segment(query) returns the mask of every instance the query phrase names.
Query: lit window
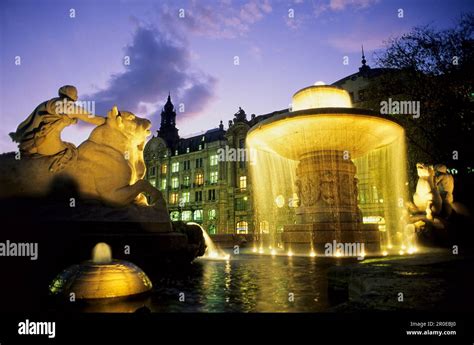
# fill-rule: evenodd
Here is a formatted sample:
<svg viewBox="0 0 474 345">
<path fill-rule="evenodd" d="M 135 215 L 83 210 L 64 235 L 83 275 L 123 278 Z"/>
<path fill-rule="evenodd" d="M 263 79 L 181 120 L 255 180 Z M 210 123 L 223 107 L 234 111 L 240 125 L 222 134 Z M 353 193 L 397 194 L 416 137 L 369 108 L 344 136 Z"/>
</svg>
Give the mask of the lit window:
<svg viewBox="0 0 474 345">
<path fill-rule="evenodd" d="M 189 203 L 190 201 L 190 192 L 185 192 L 183 193 L 182 194 L 182 201 L 185 203 Z"/>
<path fill-rule="evenodd" d="M 210 178 L 210 182 L 213 183 L 217 183 L 218 181 L 218 173 L 217 171 L 213 171 L 212 173 L 211 171 Z"/>
<path fill-rule="evenodd" d="M 179 172 L 179 162 L 175 162 L 173 163 L 172 164 L 172 171 L 173 173 L 178 172 Z"/>
<path fill-rule="evenodd" d="M 178 211 L 174 211 L 170 213 L 170 217 L 171 221 L 179 221 L 180 215 Z"/>
<path fill-rule="evenodd" d="M 210 220 L 215 220 L 216 218 L 216 210 L 214 209 L 210 209 L 208 212 L 209 221 Z"/>
<path fill-rule="evenodd" d="M 167 179 L 162 179 L 161 182 L 161 189 L 164 190 L 165 190 L 167 185 L 166 180 Z"/>
<path fill-rule="evenodd" d="M 210 157 L 210 165 L 213 166 L 217 165 L 218 163 L 218 155 L 213 155 L 211 156 Z"/>
<path fill-rule="evenodd" d="M 202 221 L 203 217 L 203 210 L 195 210 L 194 213 L 194 220 L 197 221 Z"/>
<path fill-rule="evenodd" d="M 175 189 L 179 187 L 179 181 L 178 177 L 173 177 L 171 180 L 171 185 L 173 189 Z"/>
<path fill-rule="evenodd" d="M 184 221 L 188 221 L 192 220 L 192 211 L 183 211 L 181 216 L 181 220 Z"/>
<path fill-rule="evenodd" d="M 190 183 L 190 178 L 189 176 L 185 176 L 183 179 L 183 182 L 184 186 L 189 187 Z"/>
<path fill-rule="evenodd" d="M 153 179 L 149 181 L 153 187 L 156 187 L 156 181 Z"/>
<path fill-rule="evenodd" d="M 239 185 L 240 189 L 244 189 L 243 190 L 247 188 L 247 177 L 245 176 L 240 176 Z"/>
<path fill-rule="evenodd" d="M 203 185 L 204 179 L 203 174 L 201 173 L 197 173 L 199 174 L 196 174 L 195 180 L 195 184 L 199 186 L 202 185 Z"/>
<path fill-rule="evenodd" d="M 171 193 L 170 196 L 170 204 L 174 204 L 178 203 L 178 193 Z"/>
<path fill-rule="evenodd" d="M 217 233 L 217 229 L 216 225 L 212 224 L 208 227 L 207 231 L 209 235 L 213 235 Z"/>
<path fill-rule="evenodd" d="M 190 148 L 188 146 L 186 149 L 187 154 L 188 153 L 190 152 Z"/>
<path fill-rule="evenodd" d="M 236 228 L 236 233 L 239 234 L 248 234 L 248 223 L 245 221 L 241 221 L 237 223 Z"/>
<path fill-rule="evenodd" d="M 199 150 L 202 150 L 202 145 L 199 145 Z"/>
<path fill-rule="evenodd" d="M 165 164 L 164 163 L 161 167 L 161 172 L 162 174 L 166 174 L 167 172 L 167 165 Z"/>
<path fill-rule="evenodd" d="M 178 150 L 175 150 L 175 155 L 178 155 Z"/>
</svg>

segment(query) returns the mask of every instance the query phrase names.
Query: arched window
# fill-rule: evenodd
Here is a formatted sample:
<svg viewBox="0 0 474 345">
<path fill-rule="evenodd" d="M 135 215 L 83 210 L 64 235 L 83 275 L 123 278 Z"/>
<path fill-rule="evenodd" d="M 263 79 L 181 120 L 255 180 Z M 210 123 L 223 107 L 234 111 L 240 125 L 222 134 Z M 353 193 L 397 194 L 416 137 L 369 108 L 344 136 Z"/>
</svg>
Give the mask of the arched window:
<svg viewBox="0 0 474 345">
<path fill-rule="evenodd" d="M 209 220 L 215 220 L 216 218 L 217 212 L 216 214 L 216 209 L 210 209 L 208 212 L 208 216 Z"/>
<path fill-rule="evenodd" d="M 239 234 L 248 234 L 248 222 L 244 221 L 239 221 L 236 226 L 236 233 Z"/>
<path fill-rule="evenodd" d="M 195 210 L 194 213 L 194 220 L 197 221 L 202 221 L 203 217 L 203 210 L 201 209 L 199 210 Z"/>
</svg>

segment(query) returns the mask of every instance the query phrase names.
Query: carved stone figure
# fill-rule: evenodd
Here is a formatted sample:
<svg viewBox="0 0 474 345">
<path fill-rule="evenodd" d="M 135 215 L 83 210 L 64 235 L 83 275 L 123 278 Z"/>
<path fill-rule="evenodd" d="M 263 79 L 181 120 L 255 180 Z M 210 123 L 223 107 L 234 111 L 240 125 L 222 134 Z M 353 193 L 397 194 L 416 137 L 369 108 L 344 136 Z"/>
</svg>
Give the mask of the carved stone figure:
<svg viewBox="0 0 474 345">
<path fill-rule="evenodd" d="M 327 170 L 323 171 L 320 177 L 320 181 L 321 198 L 325 203 L 329 205 L 333 205 L 337 203 L 339 199 L 337 193 L 337 178 L 333 172 Z"/>
<path fill-rule="evenodd" d="M 434 166 L 435 174 L 435 180 L 436 186 L 440 194 L 442 200 L 442 204 L 443 212 L 445 216 L 449 216 L 452 211 L 452 205 L 454 201 L 453 195 L 454 185 L 454 179 L 452 175 L 448 173 L 446 166 L 442 164 L 438 164 Z"/>
<path fill-rule="evenodd" d="M 91 114 L 84 109 L 76 105 L 77 97 L 77 90 L 74 86 L 68 85 L 64 85 L 58 91 L 59 97 L 54 98 L 44 102 L 37 106 L 33 112 L 20 124 L 15 132 L 9 134 L 14 141 L 19 143 L 19 148 L 22 156 L 55 156 L 50 167 L 51 170 L 57 171 L 63 168 L 70 161 L 77 157 L 77 153 L 75 145 L 62 141 L 60 136 L 63 129 L 69 125 L 77 123 L 78 119 L 97 125 L 103 124 L 105 119 Z"/>
<path fill-rule="evenodd" d="M 27 156 L 17 160 L 11 155 L 4 155 L 1 159 L 0 177 L 2 188 L 0 192 L 0 198 L 29 196 L 41 196 L 48 193 L 52 185 L 58 178 L 73 181 L 77 186 L 79 192 L 85 199 L 95 199 L 114 206 L 123 206 L 133 203 L 147 205 L 147 200 L 142 193 L 146 193 L 150 196 L 153 203 L 157 202 L 166 214 L 166 204 L 160 192 L 144 179 L 145 171 L 143 152 L 146 137 L 150 135 L 151 122 L 146 119 L 140 118 L 129 112 L 119 112 L 117 108 L 113 107 L 104 123 L 93 130 L 88 139 L 77 148 L 77 158 L 66 165 L 62 171 L 58 172 L 49 170 L 51 162 L 55 159 L 55 155 L 42 155 L 34 159 Z"/>
<path fill-rule="evenodd" d="M 419 177 L 416 188 L 416 191 L 413 197 L 414 203 L 418 210 L 426 212 L 428 218 L 432 218 L 432 215 L 436 215 L 440 213 L 442 205 L 442 200 L 439 192 L 436 186 L 435 179 L 435 175 L 433 166 L 421 163 L 417 163 L 417 172 Z"/>
</svg>

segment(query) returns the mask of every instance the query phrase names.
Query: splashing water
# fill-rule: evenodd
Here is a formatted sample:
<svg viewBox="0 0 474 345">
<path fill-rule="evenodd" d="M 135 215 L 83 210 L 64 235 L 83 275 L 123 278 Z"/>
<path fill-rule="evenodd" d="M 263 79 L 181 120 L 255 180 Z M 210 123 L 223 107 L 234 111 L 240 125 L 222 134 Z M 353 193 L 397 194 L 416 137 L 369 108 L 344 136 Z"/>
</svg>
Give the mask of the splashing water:
<svg viewBox="0 0 474 345">
<path fill-rule="evenodd" d="M 404 129 L 396 123 L 375 113 L 361 109 L 352 109 L 347 92 L 331 87 L 311 87 L 298 91 L 293 98 L 293 108 L 290 112 L 265 120 L 251 129 L 246 140 L 247 147 L 255 154 L 255 164 L 250 166 L 256 218 L 258 246 L 284 247 L 285 251 L 294 255 L 297 245 L 305 243 L 303 250 L 310 255 L 315 249 L 320 251 L 325 243 L 333 241 L 342 242 L 361 242 L 375 251 L 389 251 L 394 246 L 397 253 L 401 246 L 414 248 L 413 231 L 407 225 L 405 204 L 407 200 L 406 151 Z"/>
<path fill-rule="evenodd" d="M 195 225 L 199 227 L 202 231 L 206 246 L 207 247 L 205 253 L 201 258 L 207 259 L 220 260 L 228 260 L 230 259 L 230 255 L 225 253 L 225 252 L 216 246 L 209 235 L 202 226 L 197 223 L 192 222 L 186 223 L 190 225 Z"/>
<path fill-rule="evenodd" d="M 101 242 L 95 245 L 92 252 L 92 261 L 97 264 L 104 264 L 111 263 L 112 261 L 112 253 L 111 248 L 107 243 Z"/>
</svg>

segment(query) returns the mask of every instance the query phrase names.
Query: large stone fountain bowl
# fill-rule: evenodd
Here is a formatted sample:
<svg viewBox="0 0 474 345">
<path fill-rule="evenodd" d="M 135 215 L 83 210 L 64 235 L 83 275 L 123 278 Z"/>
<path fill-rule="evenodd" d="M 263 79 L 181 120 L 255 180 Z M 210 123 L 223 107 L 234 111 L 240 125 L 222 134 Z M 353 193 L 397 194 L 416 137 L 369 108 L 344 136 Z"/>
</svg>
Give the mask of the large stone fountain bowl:
<svg viewBox="0 0 474 345">
<path fill-rule="evenodd" d="M 290 112 L 275 116 L 261 122 L 252 128 L 248 133 L 247 140 L 252 148 L 280 155 L 293 160 L 299 160 L 305 155 L 317 151 L 333 150 L 342 152 L 346 151 L 352 159 L 362 156 L 373 150 L 380 148 L 404 138 L 404 128 L 392 120 L 369 110 L 353 108 L 336 108 L 320 108 L 308 109 Z"/>
<path fill-rule="evenodd" d="M 92 261 L 87 261 L 81 264 L 71 266 L 59 274 L 53 281 L 50 286 L 50 292 L 54 295 L 62 295 L 69 296 L 73 292 L 76 299 L 98 299 L 124 297 L 141 294 L 150 291 L 152 287 L 152 283 L 145 273 L 138 267 L 130 262 L 122 260 L 113 260 L 109 263 L 95 263 Z"/>
</svg>

